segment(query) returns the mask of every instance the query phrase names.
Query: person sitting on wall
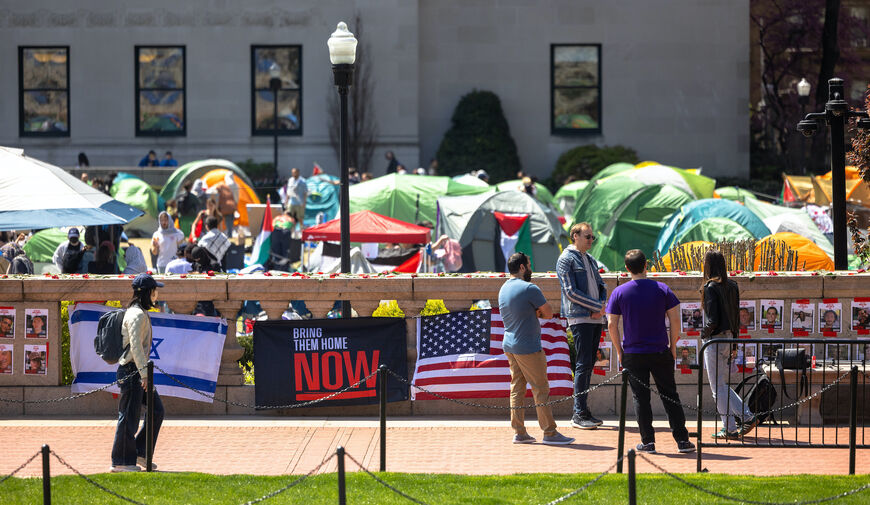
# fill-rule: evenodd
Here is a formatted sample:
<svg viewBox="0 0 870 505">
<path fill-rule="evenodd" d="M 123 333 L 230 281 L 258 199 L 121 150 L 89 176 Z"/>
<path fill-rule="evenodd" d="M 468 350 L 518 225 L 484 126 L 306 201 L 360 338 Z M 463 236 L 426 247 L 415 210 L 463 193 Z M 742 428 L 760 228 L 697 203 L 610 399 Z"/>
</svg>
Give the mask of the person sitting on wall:
<svg viewBox="0 0 870 505">
<path fill-rule="evenodd" d="M 160 166 L 160 162 L 157 158 L 156 152 L 150 149 L 146 156 L 142 158 L 138 164 L 139 167 L 156 167 Z"/>
</svg>

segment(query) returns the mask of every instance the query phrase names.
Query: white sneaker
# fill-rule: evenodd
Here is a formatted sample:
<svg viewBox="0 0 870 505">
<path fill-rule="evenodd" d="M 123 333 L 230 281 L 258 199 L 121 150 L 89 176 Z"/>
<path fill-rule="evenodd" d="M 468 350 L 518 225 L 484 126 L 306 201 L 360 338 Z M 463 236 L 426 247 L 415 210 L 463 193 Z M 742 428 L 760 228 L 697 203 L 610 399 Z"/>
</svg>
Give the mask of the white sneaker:
<svg viewBox="0 0 870 505">
<path fill-rule="evenodd" d="M 139 467 L 135 465 L 114 465 L 110 467 L 110 473 L 131 472 L 137 472 L 141 471 Z"/>
<path fill-rule="evenodd" d="M 146 463 L 146 458 L 144 457 L 137 457 L 137 465 L 141 466 L 143 470 L 147 470 Z M 157 466 L 152 460 L 151 469 L 153 470 L 157 470 Z"/>
</svg>

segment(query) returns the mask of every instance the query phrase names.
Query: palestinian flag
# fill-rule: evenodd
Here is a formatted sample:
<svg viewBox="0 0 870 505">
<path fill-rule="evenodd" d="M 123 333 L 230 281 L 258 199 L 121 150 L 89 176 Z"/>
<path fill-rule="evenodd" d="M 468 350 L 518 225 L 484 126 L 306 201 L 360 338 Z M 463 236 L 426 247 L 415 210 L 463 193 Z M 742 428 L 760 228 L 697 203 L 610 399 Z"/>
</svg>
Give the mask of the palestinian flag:
<svg viewBox="0 0 870 505">
<path fill-rule="evenodd" d="M 254 243 L 250 261 L 246 266 L 258 265 L 264 265 L 269 258 L 271 246 L 271 235 L 273 230 L 272 221 L 271 205 L 268 195 L 266 205 L 262 228 Z"/>
<path fill-rule="evenodd" d="M 505 272 L 507 270 L 507 262 L 511 255 L 517 252 L 523 252 L 529 257 L 532 269 L 534 269 L 534 260 L 532 254 L 532 244 L 531 239 L 529 214 L 511 214 L 493 211 L 493 215 L 499 224 L 500 231 L 500 235 L 497 241 L 497 249 L 500 247 L 502 258 L 497 257 L 496 264 L 500 266 L 503 262 Z"/>
</svg>

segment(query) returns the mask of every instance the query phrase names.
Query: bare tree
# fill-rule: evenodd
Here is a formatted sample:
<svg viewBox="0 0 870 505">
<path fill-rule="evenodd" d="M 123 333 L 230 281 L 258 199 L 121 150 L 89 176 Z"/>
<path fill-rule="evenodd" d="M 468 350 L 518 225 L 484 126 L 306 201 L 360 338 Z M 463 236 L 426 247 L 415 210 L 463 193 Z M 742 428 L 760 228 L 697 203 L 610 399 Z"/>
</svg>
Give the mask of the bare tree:
<svg viewBox="0 0 870 505">
<path fill-rule="evenodd" d="M 354 18 L 353 29 L 359 42 L 355 60 L 353 81 L 348 93 L 349 112 L 348 117 L 348 162 L 350 167 L 355 167 L 360 173 L 370 171 L 371 164 L 378 130 L 373 107 L 373 94 L 374 84 L 372 79 L 369 55 L 369 45 L 364 37 L 363 24 L 360 15 L 356 14 Z M 329 130 L 330 142 L 338 159 L 339 153 L 339 130 L 340 106 L 337 93 L 330 93 L 328 100 Z"/>
</svg>

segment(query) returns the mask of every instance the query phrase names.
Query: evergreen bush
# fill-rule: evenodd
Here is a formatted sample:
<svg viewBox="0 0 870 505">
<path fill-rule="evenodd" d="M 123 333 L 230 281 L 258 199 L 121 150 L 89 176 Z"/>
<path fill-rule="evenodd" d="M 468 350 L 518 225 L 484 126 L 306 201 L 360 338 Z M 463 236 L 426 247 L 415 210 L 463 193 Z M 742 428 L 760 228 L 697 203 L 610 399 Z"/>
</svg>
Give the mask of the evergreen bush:
<svg viewBox="0 0 870 505">
<path fill-rule="evenodd" d="M 601 170 L 612 164 L 620 162 L 635 164 L 639 161 L 636 152 L 632 149 L 621 146 L 609 146 L 599 147 L 593 144 L 589 144 L 576 147 L 564 152 L 559 158 L 551 178 L 558 187 L 570 176 L 574 176 L 575 180 L 588 180 Z"/>
<path fill-rule="evenodd" d="M 450 129 L 446 132 L 437 152 L 439 171 L 442 175 L 455 175 L 481 169 L 487 172 L 491 184 L 515 178 L 516 174 L 521 168 L 516 146 L 505 117 L 498 96 L 492 92 L 475 90 L 461 98 L 454 111 Z"/>
</svg>

